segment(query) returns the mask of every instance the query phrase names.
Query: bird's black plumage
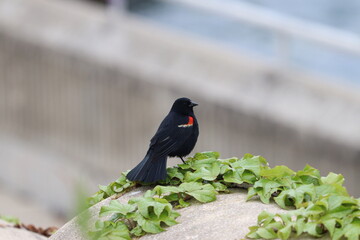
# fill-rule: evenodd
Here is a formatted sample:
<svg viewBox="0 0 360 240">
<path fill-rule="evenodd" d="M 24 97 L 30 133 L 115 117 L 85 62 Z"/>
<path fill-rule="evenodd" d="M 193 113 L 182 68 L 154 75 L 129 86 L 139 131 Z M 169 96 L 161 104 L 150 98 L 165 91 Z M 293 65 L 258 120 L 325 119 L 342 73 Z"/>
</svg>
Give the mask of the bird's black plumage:
<svg viewBox="0 0 360 240">
<path fill-rule="evenodd" d="M 198 123 L 193 111 L 193 107 L 198 105 L 187 98 L 179 98 L 174 103 L 169 113 L 161 123 L 154 137 L 151 139 L 149 148 L 145 157 L 138 165 L 127 174 L 127 178 L 132 181 L 137 181 L 146 183 L 150 183 L 166 179 L 166 167 L 167 157 L 179 157 L 181 158 L 189 154 L 193 149 L 197 141 L 199 133 Z"/>
</svg>

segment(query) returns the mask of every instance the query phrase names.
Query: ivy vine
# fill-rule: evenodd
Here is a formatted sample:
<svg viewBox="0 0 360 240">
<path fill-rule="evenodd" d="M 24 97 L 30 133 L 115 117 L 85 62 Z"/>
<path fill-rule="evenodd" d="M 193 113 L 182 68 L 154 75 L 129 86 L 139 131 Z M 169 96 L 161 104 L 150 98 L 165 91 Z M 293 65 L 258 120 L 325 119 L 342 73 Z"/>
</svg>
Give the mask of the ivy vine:
<svg viewBox="0 0 360 240">
<path fill-rule="evenodd" d="M 108 216 L 108 220 L 98 220 L 95 225 L 94 231 L 88 233 L 92 239 L 107 240 L 119 240 L 136 238 L 148 233 L 158 233 L 164 231 L 164 227 L 168 227 L 177 224 L 176 219 L 180 214 L 173 209 L 188 207 L 191 199 L 204 203 L 216 200 L 216 194 L 229 192 L 228 188 L 249 186 L 247 200 L 258 196 L 263 203 L 268 203 L 272 200 L 282 208 L 290 211 L 284 213 L 272 214 L 264 211 L 258 217 L 258 222 L 256 226 L 251 226 L 247 237 L 257 239 L 273 239 L 277 238 L 286 239 L 307 235 L 318 237 L 322 237 L 328 234 L 332 239 L 346 238 L 352 240 L 358 240 L 360 236 L 360 199 L 356 199 L 350 196 L 343 185 L 344 179 L 341 174 L 330 173 L 322 178 L 318 170 L 308 165 L 302 170 L 296 172 L 285 166 L 277 166 L 271 169 L 264 157 L 247 154 L 240 159 L 235 157 L 221 160 L 218 152 L 197 153 L 183 164 L 167 169 L 167 180 L 157 182 L 154 188 L 148 191 L 141 197 L 130 199 L 127 204 L 123 204 L 113 199 L 108 206 L 103 206 L 100 211 L 100 217 Z M 120 178 L 107 186 L 99 186 L 100 190 L 88 199 L 89 207 L 113 195 L 114 199 L 141 184 L 132 182 L 126 179 L 127 172 L 121 174 Z"/>
</svg>

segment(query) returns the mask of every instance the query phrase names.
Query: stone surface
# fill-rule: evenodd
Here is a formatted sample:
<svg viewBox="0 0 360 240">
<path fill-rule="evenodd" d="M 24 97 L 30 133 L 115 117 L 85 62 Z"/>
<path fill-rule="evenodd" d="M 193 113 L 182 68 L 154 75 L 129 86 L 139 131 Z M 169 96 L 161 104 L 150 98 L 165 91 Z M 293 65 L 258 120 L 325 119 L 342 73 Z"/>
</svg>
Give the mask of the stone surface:
<svg viewBox="0 0 360 240">
<path fill-rule="evenodd" d="M 199 239 L 203 240 L 222 239 L 230 240 L 233 239 L 243 239 L 248 232 L 248 227 L 256 224 L 258 214 L 265 210 L 273 213 L 285 211 L 274 204 L 264 204 L 257 200 L 246 201 L 246 190 L 233 189 L 231 194 L 222 194 L 217 196 L 217 200 L 213 202 L 204 204 L 196 203 L 186 208 L 178 210 L 181 216 L 177 218 L 178 224 L 165 229 L 166 231 L 155 235 L 151 234 L 143 236 L 141 239 L 174 240 Z M 69 222 L 56 232 L 50 239 L 53 240 L 87 240 L 79 229 L 76 218 Z M 98 213 L 101 206 L 108 204 L 111 199 L 106 199 L 91 208 L 90 218 L 90 222 L 93 223 L 98 219 Z M 146 188 L 142 188 L 126 194 L 117 200 L 125 204 L 130 198 L 140 196 L 145 192 Z"/>
<path fill-rule="evenodd" d="M 12 225 L 0 220 L 0 239 L 3 240 L 44 240 L 49 239 L 40 235 L 23 229 L 13 228 Z"/>
<path fill-rule="evenodd" d="M 178 211 L 182 214 L 177 220 L 180 224 L 168 228 L 167 231 L 154 235 L 146 235 L 140 239 L 155 239 L 159 240 L 178 239 L 199 239 L 203 240 L 220 239 L 225 239 L 229 240 L 234 239 L 241 239 L 245 237 L 248 232 L 248 227 L 256 224 L 258 214 L 265 210 L 273 213 L 285 211 L 274 204 L 262 204 L 260 201 L 254 200 L 246 202 L 246 190 L 236 190 L 230 194 L 222 194 L 217 196 L 217 201 L 205 204 L 197 204 L 187 208 L 181 209 Z"/>
<path fill-rule="evenodd" d="M 79 217 L 76 217 L 67 223 L 54 234 L 49 238 L 52 240 L 64 240 L 62 239 L 71 240 L 86 240 L 86 238 L 81 230 L 78 225 Z M 87 216 L 89 220 L 89 225 L 91 225 L 95 223 L 98 218 L 98 214 L 101 207 L 108 204 L 112 200 L 109 198 L 104 200 L 90 208 L 89 212 L 82 213 L 87 215 Z M 122 203 L 127 203 L 129 199 L 135 197 L 142 196 L 143 194 L 148 188 L 142 187 L 135 190 L 125 194 L 117 200 Z"/>
</svg>

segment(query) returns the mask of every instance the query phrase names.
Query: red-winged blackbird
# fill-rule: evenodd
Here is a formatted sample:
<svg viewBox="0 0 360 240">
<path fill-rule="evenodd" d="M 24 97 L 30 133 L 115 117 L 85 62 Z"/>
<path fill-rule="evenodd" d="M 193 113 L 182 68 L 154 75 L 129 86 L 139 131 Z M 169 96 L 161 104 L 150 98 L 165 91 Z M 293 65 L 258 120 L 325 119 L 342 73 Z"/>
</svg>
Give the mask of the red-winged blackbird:
<svg viewBox="0 0 360 240">
<path fill-rule="evenodd" d="M 149 148 L 145 157 L 138 165 L 127 174 L 127 178 L 132 181 L 137 181 L 145 183 L 151 183 L 159 180 L 163 180 L 167 177 L 166 167 L 167 157 L 180 157 L 184 163 L 183 157 L 189 154 L 193 149 L 197 141 L 199 133 L 198 123 L 193 111 L 193 107 L 199 105 L 187 98 L 179 98 L 174 103 L 169 113 L 161 123 L 154 137 L 151 139 Z"/>
</svg>

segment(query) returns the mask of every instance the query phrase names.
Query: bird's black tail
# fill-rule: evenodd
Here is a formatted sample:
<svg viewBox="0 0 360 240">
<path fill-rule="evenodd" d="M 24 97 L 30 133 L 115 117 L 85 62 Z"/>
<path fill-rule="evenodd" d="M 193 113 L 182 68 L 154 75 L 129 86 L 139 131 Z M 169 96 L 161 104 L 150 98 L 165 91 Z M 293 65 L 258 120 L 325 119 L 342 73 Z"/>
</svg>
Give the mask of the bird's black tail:
<svg viewBox="0 0 360 240">
<path fill-rule="evenodd" d="M 152 153 L 148 153 L 142 161 L 133 169 L 127 174 L 127 178 L 132 181 L 137 181 L 145 183 L 150 183 L 165 179 L 167 175 L 166 168 L 167 156 L 161 157 L 154 157 Z"/>
</svg>

